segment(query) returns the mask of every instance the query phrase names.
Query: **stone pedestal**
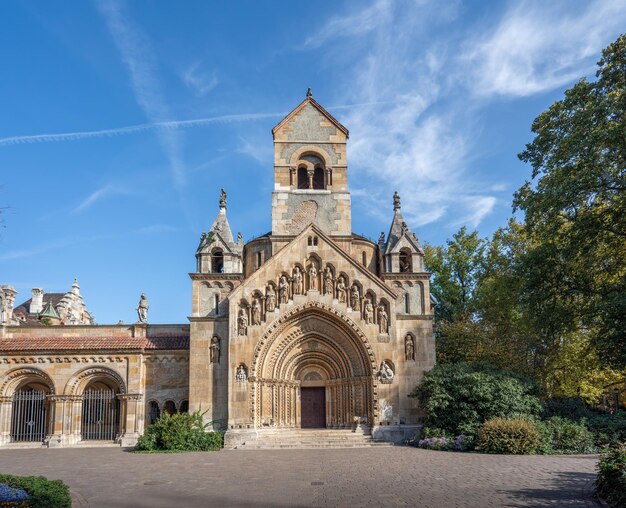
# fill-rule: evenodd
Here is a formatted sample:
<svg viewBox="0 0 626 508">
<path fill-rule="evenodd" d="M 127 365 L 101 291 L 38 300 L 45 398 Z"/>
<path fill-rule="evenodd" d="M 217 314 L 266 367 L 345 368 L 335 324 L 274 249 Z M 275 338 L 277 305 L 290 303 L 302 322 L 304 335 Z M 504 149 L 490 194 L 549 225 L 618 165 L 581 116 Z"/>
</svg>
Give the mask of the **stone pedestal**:
<svg viewBox="0 0 626 508">
<path fill-rule="evenodd" d="M 384 441 L 396 444 L 404 444 L 408 442 L 419 438 L 419 436 L 422 425 L 416 424 L 392 424 L 390 425 L 377 425 L 372 428 L 372 436 L 375 441 Z"/>
</svg>

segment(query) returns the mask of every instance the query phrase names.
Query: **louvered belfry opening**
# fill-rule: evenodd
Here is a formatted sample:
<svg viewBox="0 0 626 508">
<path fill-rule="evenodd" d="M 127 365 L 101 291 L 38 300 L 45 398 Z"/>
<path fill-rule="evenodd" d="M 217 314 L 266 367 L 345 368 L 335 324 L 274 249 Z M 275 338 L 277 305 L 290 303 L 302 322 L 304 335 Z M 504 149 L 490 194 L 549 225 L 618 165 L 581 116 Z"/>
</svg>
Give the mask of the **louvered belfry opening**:
<svg viewBox="0 0 626 508">
<path fill-rule="evenodd" d="M 103 382 L 96 381 L 89 384 L 85 389 L 83 395 L 81 436 L 82 440 L 90 440 L 111 441 L 115 440 L 119 433 L 120 419 L 120 402 L 117 396 L 119 390 Z"/>
<path fill-rule="evenodd" d="M 11 441 L 16 442 L 40 442 L 44 440 L 47 430 L 47 399 L 46 401 L 47 390 L 37 385 L 27 385 L 15 391 L 13 396 L 12 405 Z"/>
</svg>

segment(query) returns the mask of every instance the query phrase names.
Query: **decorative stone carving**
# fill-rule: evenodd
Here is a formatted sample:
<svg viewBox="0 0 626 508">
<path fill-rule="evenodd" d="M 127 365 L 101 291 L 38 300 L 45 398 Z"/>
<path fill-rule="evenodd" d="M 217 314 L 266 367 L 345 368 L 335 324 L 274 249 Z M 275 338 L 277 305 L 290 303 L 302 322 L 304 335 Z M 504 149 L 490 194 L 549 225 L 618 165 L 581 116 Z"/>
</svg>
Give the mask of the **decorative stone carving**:
<svg viewBox="0 0 626 508">
<path fill-rule="evenodd" d="M 224 209 L 226 208 L 227 200 L 227 195 L 223 188 L 221 188 L 220 192 L 220 196 L 219 205 L 220 209 Z"/>
<path fill-rule="evenodd" d="M 401 200 L 399 195 L 397 191 L 395 193 L 394 191 L 393 199 L 394 211 L 396 211 L 400 209 L 401 207 Z"/>
<path fill-rule="evenodd" d="M 402 222 L 401 227 L 401 236 L 406 234 L 408 231 L 408 224 L 407 226 L 406 222 Z"/>
<path fill-rule="evenodd" d="M 237 369 L 235 378 L 237 383 L 242 383 L 247 381 L 248 377 L 247 373 L 246 368 L 242 363 L 241 365 L 239 365 Z"/>
<path fill-rule="evenodd" d="M 139 303 L 136 309 L 138 314 L 138 318 L 140 323 L 147 323 L 147 316 L 149 307 L 149 303 L 147 297 L 142 292 Z M 71 313 L 71 309 L 68 308 L 68 317 L 70 324 L 75 324 L 71 322 L 75 319 L 73 319 L 73 314 Z"/>
<path fill-rule="evenodd" d="M 405 359 L 408 361 L 414 361 L 415 359 L 415 346 L 413 338 L 411 335 L 407 335 L 405 339 Z"/>
<path fill-rule="evenodd" d="M 339 303 L 345 303 L 346 301 L 346 291 L 345 280 L 343 276 L 339 276 L 337 280 L 337 285 L 336 289 L 337 293 L 337 299 Z"/>
<path fill-rule="evenodd" d="M 365 298 L 364 302 L 364 306 L 363 317 L 367 325 L 368 324 L 373 324 L 374 318 L 374 310 L 373 305 L 370 299 L 369 298 Z"/>
<path fill-rule="evenodd" d="M 251 324 L 254 325 L 260 325 L 261 323 L 261 307 L 257 299 L 254 299 L 252 305 L 251 313 L 252 315 Z"/>
<path fill-rule="evenodd" d="M 381 420 L 386 421 L 391 421 L 393 418 L 393 408 L 391 404 L 389 404 L 387 400 L 383 400 L 381 406 Z"/>
<path fill-rule="evenodd" d="M 378 374 L 381 383 L 391 383 L 395 376 L 393 371 L 389 364 L 385 361 L 382 361 L 380 367 Z"/>
<path fill-rule="evenodd" d="M 303 276 L 300 268 L 296 266 L 294 269 L 292 278 L 293 282 L 293 293 L 298 295 L 303 293 Z"/>
<path fill-rule="evenodd" d="M 220 359 L 220 340 L 217 336 L 213 336 L 210 347 L 210 363 L 219 363 Z"/>
<path fill-rule="evenodd" d="M 289 283 L 287 277 L 284 275 L 282 275 L 279 282 L 279 298 L 280 304 L 287 304 L 289 297 Z"/>
<path fill-rule="evenodd" d="M 270 283 L 266 288 L 266 308 L 267 312 L 274 312 L 274 311 L 276 307 L 276 295 L 273 287 Z"/>
<path fill-rule="evenodd" d="M 358 285 L 354 284 L 351 289 L 350 298 L 350 304 L 351 308 L 355 311 L 359 309 L 360 301 L 360 295 Z"/>
<path fill-rule="evenodd" d="M 333 294 L 333 276 L 331 268 L 327 266 L 324 271 L 324 276 L 323 274 L 324 282 L 324 293 L 325 295 L 329 295 Z"/>
<path fill-rule="evenodd" d="M 238 316 L 238 335 L 243 336 L 247 334 L 248 320 L 245 309 L 240 309 Z"/>
<path fill-rule="evenodd" d="M 309 280 L 309 289 L 316 290 L 317 290 L 317 268 L 316 268 L 314 263 L 312 263 L 308 270 Z"/>
<path fill-rule="evenodd" d="M 387 313 L 384 305 L 380 304 L 378 307 L 378 320 L 380 333 L 388 333 L 389 325 L 389 321 Z"/>
</svg>

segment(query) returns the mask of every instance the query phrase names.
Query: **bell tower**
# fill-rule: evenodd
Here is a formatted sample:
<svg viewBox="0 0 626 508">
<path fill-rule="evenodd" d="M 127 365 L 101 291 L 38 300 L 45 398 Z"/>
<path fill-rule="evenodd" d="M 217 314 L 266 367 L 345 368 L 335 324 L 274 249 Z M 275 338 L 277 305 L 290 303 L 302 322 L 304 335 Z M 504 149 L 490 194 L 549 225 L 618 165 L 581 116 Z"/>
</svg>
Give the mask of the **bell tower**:
<svg viewBox="0 0 626 508">
<path fill-rule="evenodd" d="M 313 99 L 310 88 L 304 100 L 272 130 L 274 146 L 274 189 L 272 197 L 272 236 L 277 239 L 282 237 L 286 240 L 294 237 L 308 225 L 314 223 L 329 235 L 336 237 L 348 237 L 351 233 L 351 206 L 347 183 L 347 168 L 346 147 L 349 131 Z"/>
</svg>

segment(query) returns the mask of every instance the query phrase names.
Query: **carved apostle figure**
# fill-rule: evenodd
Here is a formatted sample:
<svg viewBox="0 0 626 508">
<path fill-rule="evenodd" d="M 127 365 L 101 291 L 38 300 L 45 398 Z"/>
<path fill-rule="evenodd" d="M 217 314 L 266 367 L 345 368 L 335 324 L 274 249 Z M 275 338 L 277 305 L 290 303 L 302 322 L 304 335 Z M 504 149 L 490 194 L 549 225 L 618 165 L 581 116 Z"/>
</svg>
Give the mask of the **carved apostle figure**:
<svg viewBox="0 0 626 508">
<path fill-rule="evenodd" d="M 244 365 L 239 365 L 236 372 L 236 381 L 239 382 L 245 382 L 247 379 L 247 373 L 245 368 Z"/>
<path fill-rule="evenodd" d="M 252 317 L 251 324 L 254 325 L 259 325 L 261 322 L 261 307 L 257 299 L 254 299 L 254 300 L 252 304 Z"/>
<path fill-rule="evenodd" d="M 302 272 L 301 272 L 299 267 L 296 266 L 293 272 L 293 288 L 294 294 L 302 294 L 303 292 L 303 277 Z"/>
<path fill-rule="evenodd" d="M 276 295 L 273 286 L 269 283 L 266 289 L 266 308 L 267 312 L 274 312 L 274 311 L 276 307 Z"/>
<path fill-rule="evenodd" d="M 364 303 L 364 312 L 363 310 L 364 318 L 366 324 L 372 324 L 374 319 L 374 309 L 371 301 L 369 298 L 365 298 Z"/>
<path fill-rule="evenodd" d="M 281 304 L 287 304 L 289 297 L 289 283 L 286 276 L 282 275 L 279 282 L 279 298 Z"/>
<path fill-rule="evenodd" d="M 147 316 L 149 307 L 149 303 L 147 297 L 142 292 L 139 303 L 136 309 L 138 314 L 139 322 L 142 323 L 147 323 Z"/>
<path fill-rule="evenodd" d="M 406 360 L 409 361 L 414 361 L 415 359 L 415 354 L 414 341 L 412 337 L 413 336 L 407 335 L 405 339 L 405 348 Z"/>
<path fill-rule="evenodd" d="M 210 350 L 210 363 L 219 363 L 220 357 L 220 341 L 218 337 L 214 336 L 211 341 Z"/>
<path fill-rule="evenodd" d="M 387 333 L 388 331 L 388 316 L 385 309 L 384 304 L 383 306 L 382 304 L 378 306 L 378 319 L 380 331 L 380 333 Z"/>
<path fill-rule="evenodd" d="M 391 381 L 394 377 L 394 372 L 386 361 L 382 361 L 381 364 L 379 371 L 379 376 L 381 380 L 386 381 Z"/>
<path fill-rule="evenodd" d="M 324 271 L 324 294 L 326 295 L 333 294 L 333 276 L 331 268 L 327 266 Z"/>
<path fill-rule="evenodd" d="M 355 283 L 355 285 L 353 285 L 351 289 L 350 300 L 350 305 L 353 310 L 358 310 L 360 302 L 360 296 L 358 287 Z"/>
<path fill-rule="evenodd" d="M 314 264 L 311 264 L 311 265 L 308 270 L 309 280 L 309 289 L 317 290 L 317 270 Z"/>
<path fill-rule="evenodd" d="M 240 309 L 238 316 L 238 335 L 242 336 L 247 334 L 248 320 L 245 309 Z"/>
<path fill-rule="evenodd" d="M 337 298 L 340 303 L 345 303 L 346 301 L 346 288 L 343 275 L 338 277 L 337 282 Z"/>
</svg>

